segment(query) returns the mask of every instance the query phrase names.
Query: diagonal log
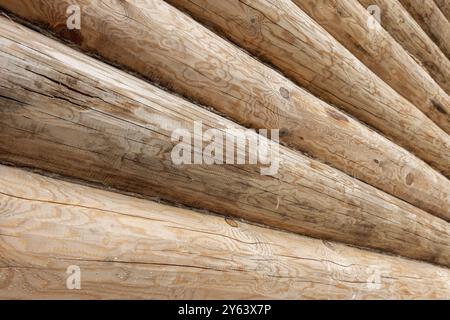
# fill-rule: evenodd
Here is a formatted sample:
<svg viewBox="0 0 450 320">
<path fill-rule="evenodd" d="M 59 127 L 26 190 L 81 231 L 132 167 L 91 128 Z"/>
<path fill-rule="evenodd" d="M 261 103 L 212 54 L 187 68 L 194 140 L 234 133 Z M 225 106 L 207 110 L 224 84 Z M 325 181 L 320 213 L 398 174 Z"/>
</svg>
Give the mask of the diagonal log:
<svg viewBox="0 0 450 320">
<path fill-rule="evenodd" d="M 450 20 L 450 2 L 447 0 L 435 0 L 435 2 L 436 4 L 447 19 L 449 22 Z"/>
<path fill-rule="evenodd" d="M 440 49 L 421 28 L 408 12 L 398 1 L 386 0 L 358 0 L 366 9 L 370 6 L 375 5 L 379 7 L 381 12 L 381 24 L 390 34 L 396 40 L 414 57 L 417 62 L 421 64 L 443 89 L 450 95 L 450 60 L 444 55 Z"/>
<path fill-rule="evenodd" d="M 356 0 L 337 1 L 321 0 L 293 0 L 299 7 L 318 23 L 384 81 L 423 112 L 432 120 L 446 131 L 450 133 L 450 97 L 433 79 L 423 68 L 419 66 L 411 56 L 392 38 L 388 32 L 372 19 L 370 13 Z M 381 17 L 384 17 L 383 11 L 380 11 Z"/>
<path fill-rule="evenodd" d="M 399 0 L 399 1 L 428 35 L 439 47 L 449 60 L 450 58 L 450 23 L 433 0 Z"/>
</svg>

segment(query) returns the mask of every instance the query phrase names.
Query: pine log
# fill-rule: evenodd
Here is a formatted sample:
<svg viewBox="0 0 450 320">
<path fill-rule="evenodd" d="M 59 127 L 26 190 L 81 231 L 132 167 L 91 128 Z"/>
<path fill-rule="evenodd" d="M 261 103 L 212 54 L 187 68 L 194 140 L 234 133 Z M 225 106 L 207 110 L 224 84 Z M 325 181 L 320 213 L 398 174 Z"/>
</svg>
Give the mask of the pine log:
<svg viewBox="0 0 450 320">
<path fill-rule="evenodd" d="M 282 128 L 281 139 L 283 143 L 316 157 L 349 174 L 414 205 L 449 221 L 450 210 L 449 181 L 401 148 L 308 93 L 283 77 L 278 73 L 251 58 L 234 46 L 219 38 L 163 2 L 146 1 L 147 5 L 151 3 L 157 6 L 152 9 L 145 7 L 136 12 L 137 8 L 127 1 L 128 18 L 119 19 L 120 14 L 97 2 L 84 2 L 82 31 L 86 48 L 98 47 L 104 55 L 110 55 L 118 45 L 122 46 L 109 58 L 120 57 L 120 61 L 136 70 L 175 88 L 179 91 L 216 109 L 243 124 L 258 128 Z M 434 127 L 420 112 L 417 119 L 422 124 L 415 132 L 411 129 L 408 134 L 413 142 L 429 155 L 439 161 L 445 172 L 450 172 L 450 152 L 444 152 L 449 149 L 450 138 L 438 128 L 435 132 L 440 138 L 432 138 Z M 42 13 L 40 17 L 52 16 L 50 25 L 57 26 L 65 13 L 64 6 L 49 6 L 49 0 L 39 10 L 33 6 L 38 2 L 26 3 L 31 6 L 15 7 L 16 11 L 24 15 Z M 407 115 L 398 120 L 398 113 L 389 114 L 401 124 L 411 122 Z M 118 18 L 111 25 L 111 33 L 105 25 L 111 15 Z M 144 20 L 141 16 L 142 12 L 154 18 Z M 19 5 L 26 2 L 20 1 L 13 4 Z M 144 24 L 151 30 L 142 29 Z"/>
<path fill-rule="evenodd" d="M 421 27 L 438 46 L 448 59 L 450 59 L 450 23 L 446 18 L 433 0 L 399 0 L 400 2 Z"/>
<path fill-rule="evenodd" d="M 195 212 L 49 178 L 9 167 L 0 166 L 0 279 L 0 299 L 59 299 L 66 298 L 89 299 L 356 299 L 450 299 L 450 270 L 432 265 L 397 257 L 389 256 L 264 228 L 228 218 Z M 79 267 L 80 289 L 68 290 L 68 267 Z"/>
<path fill-rule="evenodd" d="M 224 2 L 203 0 L 186 1 L 170 0 L 171 3 L 188 12 L 200 20 L 211 25 L 225 35 L 246 49 L 275 65 L 292 78 L 315 94 L 344 109 L 366 123 L 371 125 L 442 172 L 445 176 L 450 177 L 450 137 L 419 110 L 380 79 L 313 20 L 290 1 L 285 0 L 279 1 L 275 5 L 269 1 L 249 0 L 244 3 L 238 0 Z M 169 36 L 173 37 L 172 42 L 183 40 L 183 45 L 177 46 L 184 60 L 190 53 L 185 49 L 198 42 L 195 38 L 205 39 L 207 33 L 204 29 L 198 34 L 189 33 L 192 42 L 187 39 L 184 30 L 192 31 L 193 23 L 182 17 L 175 21 L 176 12 L 165 6 L 159 5 L 150 9 L 146 6 L 140 6 L 140 12 L 145 11 L 145 19 L 138 15 L 134 17 L 151 29 L 163 33 L 159 41 L 155 41 L 148 52 L 168 48 L 160 43 Z M 217 105 L 217 100 L 210 96 L 198 100 L 207 105 Z M 168 17 L 164 20 L 172 20 L 173 24 L 162 21 L 158 25 L 157 21 L 165 18 L 158 12 L 167 12 Z M 194 91 L 191 85 L 180 91 L 187 96 Z M 129 15 L 138 4 L 126 4 Z M 199 43 L 193 52 L 203 50 L 203 43 Z M 169 75 L 166 69 L 150 72 Z M 219 73 L 211 65 L 212 71 L 211 77 Z M 173 35 L 175 29 L 180 31 L 178 36 Z M 102 21 L 107 19 L 105 11 Z M 143 66 L 134 70 L 143 70 Z M 130 30 L 128 23 L 125 29 Z M 187 67 L 183 63 L 180 68 Z M 221 56 L 221 61 L 227 61 Z M 161 65 L 167 66 L 168 62 Z"/>
<path fill-rule="evenodd" d="M 213 128 L 223 131 L 227 128 L 244 129 L 232 122 L 158 88 L 1 17 L 0 45 L 0 161 L 35 168 L 150 197 L 158 197 L 192 207 L 240 217 L 274 227 L 323 239 L 335 240 L 361 246 L 370 247 L 405 256 L 450 266 L 450 224 L 326 165 L 281 146 L 277 159 L 281 166 L 275 176 L 263 176 L 256 165 L 239 165 L 175 164 L 171 157 L 175 142 L 170 138 L 174 130 L 182 128 L 192 129 L 195 121 L 202 121 L 204 128 Z M 247 153 L 247 159 L 254 154 L 254 150 L 240 146 L 238 151 Z M 194 146 L 193 152 L 199 155 L 201 146 Z M 237 133 L 229 132 L 232 139 Z M 440 186 L 435 185 L 436 193 Z"/>
<path fill-rule="evenodd" d="M 381 25 L 417 60 L 446 92 L 450 95 L 450 61 L 442 52 L 439 48 L 421 28 L 408 12 L 398 1 L 386 0 L 358 0 L 366 8 L 372 5 L 376 5 L 380 8 L 381 14 Z"/>
<path fill-rule="evenodd" d="M 441 11 L 447 19 L 449 22 L 450 20 L 450 1 L 446 0 L 435 0 L 435 2 Z"/>
<path fill-rule="evenodd" d="M 437 124 L 446 131 L 450 133 L 450 98 L 447 94 L 420 65 L 390 36 L 388 32 L 377 23 L 370 24 L 372 16 L 357 0 L 335 1 L 323 0 L 293 0 L 297 5 L 348 49 L 361 61 L 401 95 L 407 99 Z"/>
</svg>

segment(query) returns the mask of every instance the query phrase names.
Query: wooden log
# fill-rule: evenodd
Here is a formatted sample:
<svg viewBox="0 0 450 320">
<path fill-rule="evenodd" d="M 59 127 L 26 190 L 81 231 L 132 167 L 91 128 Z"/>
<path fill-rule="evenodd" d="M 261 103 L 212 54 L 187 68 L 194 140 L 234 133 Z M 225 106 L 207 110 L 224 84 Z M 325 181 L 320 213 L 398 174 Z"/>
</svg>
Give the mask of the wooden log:
<svg viewBox="0 0 450 320">
<path fill-rule="evenodd" d="M 347 173 L 429 212 L 448 220 L 450 212 L 449 181 L 407 152 L 337 110 L 327 105 L 283 77 L 278 73 L 256 61 L 238 49 L 192 21 L 168 5 L 160 1 L 154 9 L 141 8 L 139 12 L 156 18 L 142 19 L 131 3 L 127 2 L 129 18 L 118 19 L 121 15 L 97 2 L 85 2 L 83 6 L 83 34 L 85 46 L 89 48 L 100 47 L 104 55 L 108 55 L 120 44 L 127 48 L 140 48 L 128 51 L 117 51 L 113 56 L 121 56 L 120 61 L 164 83 L 191 97 L 213 106 L 219 111 L 248 126 L 262 128 L 282 128 L 281 141 L 287 145 L 296 148 L 322 160 Z M 412 131 L 408 134 L 414 142 L 444 166 L 450 173 L 450 153 L 445 152 L 450 144 L 448 136 L 440 131 L 435 131 L 441 137 L 435 140 L 429 131 L 428 120 L 420 114 L 419 118 L 424 121 L 417 133 Z M 49 0 L 38 9 L 31 3 L 20 1 L 15 5 L 26 4 L 32 7 L 15 7 L 17 13 L 42 13 L 42 17 L 50 16 L 56 19 L 49 22 L 53 26 L 61 25 L 65 11 L 65 6 L 49 6 Z M 111 32 L 104 31 L 111 14 L 119 21 L 111 24 Z M 403 118 L 399 120 L 398 114 L 390 114 L 402 124 Z M 147 34 L 142 24 L 154 31 Z M 100 34 L 104 34 L 101 38 L 95 38 Z M 407 114 L 404 121 L 409 122 Z M 155 4 L 154 0 L 147 3 Z"/>
<path fill-rule="evenodd" d="M 411 16 L 408 12 L 398 1 L 384 0 L 359 0 L 360 3 L 367 8 L 372 5 L 376 5 L 380 8 L 381 14 L 381 25 L 417 60 L 446 92 L 450 95 L 450 61 L 442 52 L 439 48 L 428 36 Z"/>
<path fill-rule="evenodd" d="M 294 0 L 295 3 L 357 57 L 361 61 L 401 95 L 407 99 L 437 124 L 446 131 L 450 133 L 450 98 L 447 94 L 433 79 L 389 34 L 386 30 L 373 20 L 369 12 L 356 0 L 337 1 L 321 0 Z"/>
<path fill-rule="evenodd" d="M 450 58 L 450 23 L 437 6 L 433 0 L 399 0 L 400 2 L 416 21 L 428 35 L 439 47 L 449 60 Z"/>
<path fill-rule="evenodd" d="M 450 20 L 450 2 L 447 0 L 435 0 L 435 2 L 436 4 L 447 19 L 449 22 Z"/>
<path fill-rule="evenodd" d="M 192 207 L 244 218 L 248 220 L 323 239 L 332 239 L 450 266 L 450 224 L 326 165 L 283 147 L 273 156 L 272 163 L 278 162 L 280 167 L 275 176 L 261 175 L 260 166 L 231 164 L 225 165 L 189 164 L 177 165 L 173 160 L 173 150 L 179 139 L 172 140 L 173 132 L 182 128 L 192 129 L 196 121 L 202 121 L 204 129 L 227 130 L 231 140 L 240 136 L 236 131 L 243 128 L 215 114 L 175 96 L 5 19 L 1 17 L 0 58 L 0 161 L 36 168 L 151 197 L 158 197 Z M 255 156 L 256 150 L 239 144 L 236 152 L 247 154 L 245 159 Z M 202 146 L 196 143 L 191 150 L 195 156 L 200 154 Z M 256 138 L 256 133 L 249 133 L 250 138 Z M 185 143 L 192 143 L 192 139 L 185 138 Z M 202 133 L 196 133 L 197 140 Z"/>
<path fill-rule="evenodd" d="M 270 1 L 249 0 L 245 2 L 234 0 L 224 2 L 205 0 L 193 0 L 187 1 L 169 0 L 169 2 L 188 12 L 200 20 L 211 25 L 232 40 L 253 53 L 275 65 L 286 74 L 317 95 L 338 106 L 379 130 L 399 144 L 413 152 L 450 178 L 450 151 L 449 136 L 431 121 L 408 101 L 397 93 L 379 78 L 306 14 L 290 1 L 285 0 L 277 1 L 276 6 Z M 425 146 L 432 154 L 425 152 L 423 148 L 412 144 L 417 143 L 428 145 L 431 138 L 433 146 Z M 184 26 L 181 30 L 187 30 L 190 26 Z M 207 105 L 209 101 L 201 101 Z M 159 11 L 168 11 L 164 8 Z"/>
<path fill-rule="evenodd" d="M 91 299 L 283 299 L 450 299 L 450 270 L 420 262 L 366 251 L 337 244 L 264 228 L 228 218 L 199 213 L 53 179 L 9 167 L 0 166 L 0 254 L 0 299 L 57 299 L 66 298 Z M 80 275 L 80 290 L 69 290 L 66 283 L 75 267 Z"/>
</svg>

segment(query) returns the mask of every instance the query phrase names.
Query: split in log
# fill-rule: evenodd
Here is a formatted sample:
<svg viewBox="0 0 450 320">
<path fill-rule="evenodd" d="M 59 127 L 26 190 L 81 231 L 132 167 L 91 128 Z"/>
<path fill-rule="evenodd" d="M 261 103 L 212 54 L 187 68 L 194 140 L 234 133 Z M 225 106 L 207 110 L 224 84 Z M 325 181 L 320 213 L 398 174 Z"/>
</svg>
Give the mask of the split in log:
<svg viewBox="0 0 450 320">
<path fill-rule="evenodd" d="M 435 2 L 441 11 L 447 19 L 449 22 L 450 20 L 450 1 L 446 0 L 435 0 Z"/>
<path fill-rule="evenodd" d="M 390 34 L 399 43 L 415 58 L 417 62 L 421 64 L 443 89 L 450 95 L 450 61 L 442 52 L 439 48 L 428 36 L 411 16 L 408 12 L 398 1 L 386 0 L 359 0 L 360 3 L 367 8 L 372 5 L 379 6 L 381 13 L 381 24 Z"/>
<path fill-rule="evenodd" d="M 401 95 L 413 104 L 445 131 L 450 133 L 450 98 L 447 94 L 419 64 L 391 37 L 387 31 L 378 24 L 365 8 L 361 6 L 358 0 L 335 1 L 323 0 L 293 0 L 298 6 L 332 35 L 361 61 Z"/>
<path fill-rule="evenodd" d="M 336 299 L 450 299 L 450 273 L 448 269 L 398 257 L 389 256 L 264 228 L 227 218 L 199 213 L 53 179 L 0 165 L 0 254 L 0 299 L 47 299 L 51 298 L 104 299 Z M 78 285 L 81 290 L 68 290 Z"/>
<path fill-rule="evenodd" d="M 421 27 L 438 46 L 448 59 L 450 59 L 450 23 L 433 0 L 399 0 L 400 2 Z"/>
<path fill-rule="evenodd" d="M 97 47 L 105 56 L 113 53 L 109 58 L 120 57 L 121 62 L 195 99 L 212 106 L 221 112 L 245 125 L 258 128 L 281 128 L 281 142 L 318 158 L 355 177 L 429 212 L 448 220 L 450 212 L 449 181 L 403 149 L 311 95 L 283 77 L 191 20 L 177 10 L 162 2 L 146 1 L 146 5 L 155 4 L 155 8 L 144 8 L 139 10 L 129 2 L 120 4 L 116 2 L 111 7 L 94 2 L 83 2 L 83 31 L 84 46 L 91 49 Z M 441 163 L 450 173 L 450 152 L 445 152 L 450 147 L 450 138 L 437 127 L 439 138 L 434 139 L 428 120 L 420 113 L 420 130 L 416 132 L 411 128 L 408 135 L 411 141 Z M 49 23 L 53 26 L 60 25 L 54 21 L 64 21 L 66 6 L 48 6 L 53 1 L 47 1 L 38 8 L 33 6 L 39 2 L 18 1 L 10 4 L 18 5 L 26 3 L 31 6 L 16 7 L 18 13 L 42 14 L 32 18 L 57 17 Z M 122 5 L 128 6 L 127 15 L 132 19 L 118 19 L 124 14 L 118 9 Z M 397 113 L 391 115 L 401 123 Z M 154 32 L 143 30 L 143 24 Z M 110 19 L 112 30 L 106 29 Z M 152 18 L 146 19 L 142 18 L 143 13 Z M 119 44 L 121 49 L 114 53 L 112 48 L 118 49 Z"/>
<path fill-rule="evenodd" d="M 310 159 L 284 147 L 280 147 L 276 161 L 281 165 L 275 176 L 262 176 L 257 165 L 187 165 L 176 165 L 172 159 L 175 142 L 171 138 L 174 131 L 183 128 L 192 128 L 195 121 L 202 121 L 205 128 L 223 131 L 230 128 L 243 129 L 232 122 L 116 69 L 1 17 L 0 66 L 0 160 L 80 179 L 149 197 L 155 196 L 192 207 L 235 216 L 301 234 L 373 248 L 413 258 L 450 266 L 450 224 L 413 206 L 317 161 Z M 253 150 L 239 146 L 237 152 L 246 153 L 246 158 L 254 157 Z M 194 155 L 200 152 L 199 147 L 194 145 Z M 413 185 L 414 177 L 410 176 L 409 184 Z M 232 130 L 230 140 L 237 137 Z"/>
</svg>

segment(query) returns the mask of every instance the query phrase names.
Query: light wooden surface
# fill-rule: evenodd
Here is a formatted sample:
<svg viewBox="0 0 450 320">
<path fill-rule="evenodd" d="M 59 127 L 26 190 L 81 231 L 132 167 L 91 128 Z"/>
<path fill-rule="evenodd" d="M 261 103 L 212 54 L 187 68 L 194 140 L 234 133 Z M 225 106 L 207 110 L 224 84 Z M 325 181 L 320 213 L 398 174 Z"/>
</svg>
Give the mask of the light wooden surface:
<svg viewBox="0 0 450 320">
<path fill-rule="evenodd" d="M 205 23 L 214 27 L 221 33 L 252 53 L 276 66 L 291 78 L 321 98 L 336 105 L 377 129 L 397 143 L 413 152 L 449 177 L 450 173 L 450 151 L 449 136 L 413 105 L 391 88 L 355 57 L 336 40 L 290 0 L 271 1 L 267 0 L 231 0 L 226 2 L 207 0 L 169 0 L 169 2 L 188 12 Z M 180 25 L 177 20 L 176 26 Z"/>
<path fill-rule="evenodd" d="M 357 0 L 336 1 L 322 0 L 293 0 L 299 7 L 318 23 L 384 81 L 423 112 L 446 132 L 450 132 L 450 98 L 447 94 L 433 79 L 389 34 L 386 30 L 379 25 L 371 26 L 369 22 L 371 15 Z"/>
<path fill-rule="evenodd" d="M 91 48 L 98 47 L 105 56 L 114 51 L 119 60 L 153 78 L 161 81 L 179 91 L 206 104 L 211 105 L 218 111 L 247 126 L 259 128 L 278 128 L 282 130 L 281 140 L 287 146 L 298 149 L 376 187 L 440 217 L 448 220 L 450 212 L 449 181 L 409 153 L 336 109 L 324 103 L 271 69 L 253 59 L 239 49 L 216 36 L 163 2 L 146 1 L 156 7 L 147 6 L 141 11 L 154 18 L 148 19 L 136 13 L 132 4 L 128 3 L 129 15 L 137 15 L 131 19 L 119 19 L 120 13 L 101 5 L 91 13 L 90 5 L 95 6 L 97 2 L 85 4 L 83 12 L 85 47 Z M 411 141 L 438 160 L 444 168 L 450 166 L 449 137 L 440 131 L 438 140 L 410 129 Z M 41 17 L 49 16 L 53 17 L 50 23 L 54 27 L 60 19 L 56 13 L 64 12 L 63 7 L 51 7 L 49 1 L 39 9 L 31 7 L 16 10 L 35 14 L 47 10 Z M 111 22 L 111 32 L 106 30 L 109 16 L 117 17 L 117 21 Z M 426 131 L 428 122 L 425 118 L 422 129 Z M 139 48 L 128 52 L 125 48 Z M 14 2 L 17 6 L 27 1 Z M 144 23 L 150 30 L 141 28 Z M 96 23 L 102 23 L 102 28 Z"/>
<path fill-rule="evenodd" d="M 450 299 L 450 273 L 448 269 L 406 259 L 378 254 L 336 244 L 263 228 L 227 218 L 194 212 L 61 181 L 0 165 L 0 298 L 27 299 L 69 298 L 96 299 L 277 299 Z M 65 273 L 69 266 L 78 266 L 80 270 L 80 290 L 68 290 L 66 284 L 69 274 Z"/>
<path fill-rule="evenodd" d="M 422 28 L 439 47 L 444 54 L 450 59 L 450 23 L 433 0 L 399 0 L 400 2 L 414 18 Z"/>
<path fill-rule="evenodd" d="M 152 197 L 156 196 L 193 207 L 241 217 L 275 227 L 324 239 L 331 239 L 362 246 L 371 247 L 448 266 L 450 262 L 450 225 L 444 221 L 319 162 L 281 146 L 279 157 L 280 167 L 276 176 L 262 176 L 256 165 L 174 165 L 170 156 L 175 143 L 170 140 L 173 129 L 192 128 L 193 122 L 201 120 L 205 128 L 241 128 L 232 122 L 131 76 L 5 19 L 1 17 L 0 58 L 1 67 L 0 108 L 0 160 L 37 168 Z"/>
<path fill-rule="evenodd" d="M 448 0 L 435 0 L 435 2 L 441 11 L 447 19 L 449 22 L 450 20 L 450 1 Z"/>
<path fill-rule="evenodd" d="M 439 48 L 421 28 L 419 24 L 414 20 L 408 12 L 398 1 L 386 0 L 358 0 L 366 8 L 372 5 L 377 5 L 381 11 L 381 24 L 390 34 L 394 38 L 419 62 L 445 91 L 450 95 L 450 61 L 442 52 Z"/>
</svg>

